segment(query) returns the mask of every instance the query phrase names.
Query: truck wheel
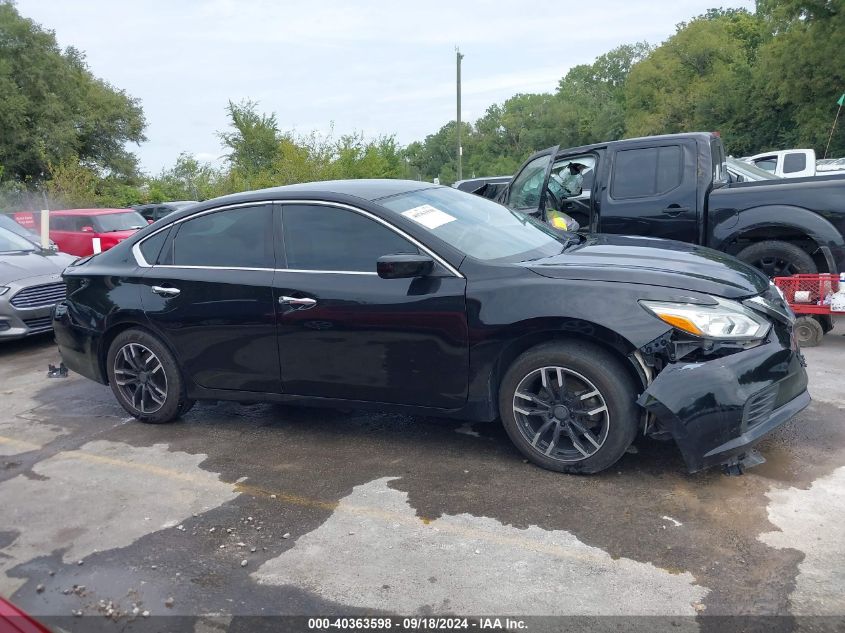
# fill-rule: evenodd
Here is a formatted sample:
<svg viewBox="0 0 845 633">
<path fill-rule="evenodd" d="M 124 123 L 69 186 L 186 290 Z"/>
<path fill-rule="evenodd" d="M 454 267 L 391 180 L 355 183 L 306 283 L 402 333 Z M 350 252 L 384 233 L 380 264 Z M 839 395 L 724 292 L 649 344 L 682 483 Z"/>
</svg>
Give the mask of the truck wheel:
<svg viewBox="0 0 845 633">
<path fill-rule="evenodd" d="M 613 465 L 624 453 L 635 437 L 640 415 L 635 402 L 636 392 L 633 380 L 624 366 L 613 356 L 601 348 L 582 342 L 562 342 L 542 345 L 529 350 L 518 357 L 508 369 L 500 385 L 499 408 L 504 427 L 516 447 L 535 464 L 554 471 L 573 473 L 597 473 Z"/>
<path fill-rule="evenodd" d="M 796 319 L 794 330 L 796 338 L 800 347 L 813 347 L 819 345 L 824 335 L 824 331 L 820 323 L 813 316 L 803 316 Z"/>
<path fill-rule="evenodd" d="M 755 243 L 741 250 L 736 256 L 740 260 L 759 269 L 770 278 L 818 272 L 817 267 L 811 256 L 798 246 L 787 242 L 776 240 L 769 240 Z"/>
</svg>

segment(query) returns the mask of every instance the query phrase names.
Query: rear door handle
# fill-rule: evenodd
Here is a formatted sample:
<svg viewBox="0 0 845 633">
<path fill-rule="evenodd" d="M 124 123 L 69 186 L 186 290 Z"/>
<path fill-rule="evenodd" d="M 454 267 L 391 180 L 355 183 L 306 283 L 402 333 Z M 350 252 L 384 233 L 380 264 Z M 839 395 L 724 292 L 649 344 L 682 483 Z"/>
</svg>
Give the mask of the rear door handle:
<svg viewBox="0 0 845 633">
<path fill-rule="evenodd" d="M 662 213 L 671 217 L 675 217 L 679 215 L 690 211 L 690 207 L 683 207 L 672 205 L 664 209 Z"/>
<path fill-rule="evenodd" d="M 280 296 L 278 300 L 279 304 L 286 305 L 290 305 L 299 308 L 309 308 L 315 306 L 317 302 L 314 298 L 299 298 L 287 296 Z"/>
<path fill-rule="evenodd" d="M 172 297 L 178 296 L 181 292 L 180 289 L 170 287 L 152 286 L 151 291 L 155 294 L 163 296 Z"/>
</svg>

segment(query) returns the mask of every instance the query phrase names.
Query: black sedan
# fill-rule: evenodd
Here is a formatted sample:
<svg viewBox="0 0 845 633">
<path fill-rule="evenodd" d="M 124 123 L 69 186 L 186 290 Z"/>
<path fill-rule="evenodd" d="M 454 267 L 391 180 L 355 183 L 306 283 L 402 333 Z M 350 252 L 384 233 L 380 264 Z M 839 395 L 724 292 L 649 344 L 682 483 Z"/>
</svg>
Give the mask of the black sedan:
<svg viewBox="0 0 845 633">
<path fill-rule="evenodd" d="M 66 366 L 111 388 L 121 405 L 141 422 L 162 423 L 176 419 L 197 400 L 280 401 L 379 408 L 484 421 L 501 420 L 516 446 L 532 461 L 549 469 L 579 473 L 599 472 L 616 462 L 638 434 L 675 438 L 690 471 L 724 463 L 739 469 L 756 441 L 808 405 L 807 378 L 792 332 L 792 313 L 763 274 L 720 252 L 683 243 L 645 238 L 561 233 L 489 200 L 452 189 L 418 182 L 358 180 L 297 185 L 228 196 L 176 212 L 103 253 L 81 260 L 66 270 L 67 298 L 54 311 L 56 337 Z"/>
</svg>

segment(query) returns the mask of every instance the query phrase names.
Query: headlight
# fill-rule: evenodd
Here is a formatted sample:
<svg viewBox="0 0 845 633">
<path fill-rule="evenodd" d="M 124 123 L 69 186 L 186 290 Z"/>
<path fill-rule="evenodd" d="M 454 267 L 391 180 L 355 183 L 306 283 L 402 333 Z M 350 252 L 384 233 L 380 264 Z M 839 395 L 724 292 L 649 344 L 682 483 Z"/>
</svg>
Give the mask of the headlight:
<svg viewBox="0 0 845 633">
<path fill-rule="evenodd" d="M 6 287 L 0 286 L 0 296 L 4 295 L 9 289 L 9 287 Z"/>
<path fill-rule="evenodd" d="M 682 331 L 695 336 L 721 340 L 760 339 L 766 335 L 771 324 L 761 316 L 735 302 L 716 298 L 717 306 L 651 301 L 640 301 L 641 305 L 655 316 L 670 325 Z"/>
</svg>

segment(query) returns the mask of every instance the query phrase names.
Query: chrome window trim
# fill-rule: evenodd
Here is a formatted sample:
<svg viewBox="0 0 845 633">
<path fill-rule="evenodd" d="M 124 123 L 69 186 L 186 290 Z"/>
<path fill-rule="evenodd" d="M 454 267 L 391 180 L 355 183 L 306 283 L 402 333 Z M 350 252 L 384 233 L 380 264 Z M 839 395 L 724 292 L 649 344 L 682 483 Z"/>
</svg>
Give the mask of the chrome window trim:
<svg viewBox="0 0 845 633">
<path fill-rule="evenodd" d="M 143 256 L 140 249 L 141 244 L 159 233 L 183 222 L 208 214 L 238 208 L 270 204 L 288 205 L 293 204 L 304 204 L 345 209 L 369 218 L 384 226 L 413 244 L 431 257 L 456 277 L 463 279 L 464 277 L 459 271 L 431 249 L 399 228 L 385 220 L 365 210 L 343 203 L 318 200 L 308 200 L 293 199 L 289 200 L 269 200 L 232 204 L 205 210 L 179 219 L 159 229 L 135 243 L 131 250 L 138 266 L 145 268 L 154 268 Z M 168 268 L 262 271 L 271 271 L 319 274 L 334 274 L 377 275 L 377 272 L 359 271 L 339 271 L 275 268 L 243 268 L 239 267 L 160 265 L 156 264 L 155 267 Z"/>
<path fill-rule="evenodd" d="M 327 270 L 293 269 L 282 269 L 276 268 L 276 272 L 294 273 L 317 274 L 341 274 L 354 275 L 377 276 L 378 272 L 362 271 Z"/>
<path fill-rule="evenodd" d="M 254 202 L 232 204 L 205 210 L 177 220 L 162 227 L 135 243 L 131 249 L 138 265 L 145 268 L 151 268 L 154 266 L 145 260 L 141 252 L 140 247 L 142 243 L 159 233 L 172 227 L 182 222 L 208 214 L 220 211 L 244 207 L 251 207 L 259 205 L 273 204 L 273 201 L 258 201 Z M 205 266 L 183 266 L 155 265 L 163 267 L 189 268 L 208 269 L 224 269 L 227 267 Z M 263 270 L 273 270 L 271 267 Z"/>
<path fill-rule="evenodd" d="M 210 270 L 221 270 L 244 271 L 273 272 L 275 268 L 247 267 L 210 266 L 193 265 L 156 265 L 150 267 L 173 269 L 187 269 Z"/>
<path fill-rule="evenodd" d="M 154 268 L 179 269 L 221 270 L 242 271 L 273 272 L 320 274 L 338 274 L 361 275 L 377 275 L 377 272 L 358 271 L 320 270 L 290 269 L 276 268 L 244 267 L 210 266 L 188 265 L 155 265 Z"/>
</svg>

